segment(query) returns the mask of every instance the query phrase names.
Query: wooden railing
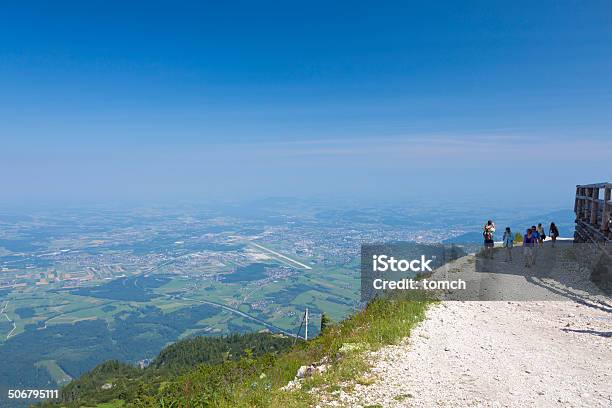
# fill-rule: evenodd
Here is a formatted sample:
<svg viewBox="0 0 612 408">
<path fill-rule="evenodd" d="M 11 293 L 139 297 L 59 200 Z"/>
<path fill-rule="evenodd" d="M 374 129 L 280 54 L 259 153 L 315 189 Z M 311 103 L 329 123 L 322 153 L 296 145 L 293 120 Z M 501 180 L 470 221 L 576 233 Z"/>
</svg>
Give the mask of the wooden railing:
<svg viewBox="0 0 612 408">
<path fill-rule="evenodd" d="M 611 216 L 612 204 L 611 199 L 612 183 L 597 183 L 599 184 L 579 185 L 576 186 L 576 194 L 574 211 L 576 215 L 576 226 L 574 238 L 575 242 L 591 242 L 602 243 L 607 246 L 612 240 L 612 221 Z"/>
</svg>

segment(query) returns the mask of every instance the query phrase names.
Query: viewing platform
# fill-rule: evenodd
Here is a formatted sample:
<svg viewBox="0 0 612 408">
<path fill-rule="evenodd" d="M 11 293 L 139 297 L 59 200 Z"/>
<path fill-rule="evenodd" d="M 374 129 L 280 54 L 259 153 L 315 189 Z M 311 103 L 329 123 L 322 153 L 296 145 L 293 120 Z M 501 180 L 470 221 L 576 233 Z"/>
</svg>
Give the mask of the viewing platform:
<svg viewBox="0 0 612 408">
<path fill-rule="evenodd" d="M 612 183 L 596 183 L 598 184 L 576 185 L 575 212 L 576 216 L 575 225 L 574 243 L 592 244 L 592 250 L 585 251 L 585 258 L 590 260 L 592 264 L 592 270 L 591 279 L 609 293 L 612 289 L 612 252 L 610 248 L 612 241 L 612 221 L 610 215 L 612 208 L 611 197 Z"/>
<path fill-rule="evenodd" d="M 599 243 L 607 247 L 612 240 L 612 221 L 610 215 L 612 207 L 611 199 L 612 183 L 596 183 L 598 184 L 577 185 L 574 210 L 576 215 L 574 241 L 578 243 Z"/>
</svg>

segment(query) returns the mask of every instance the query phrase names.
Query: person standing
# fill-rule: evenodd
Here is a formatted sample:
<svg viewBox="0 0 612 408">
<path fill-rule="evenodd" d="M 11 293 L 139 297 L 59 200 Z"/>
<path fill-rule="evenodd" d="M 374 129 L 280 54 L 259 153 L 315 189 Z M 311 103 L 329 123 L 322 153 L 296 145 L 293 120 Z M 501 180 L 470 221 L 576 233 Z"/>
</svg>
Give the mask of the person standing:
<svg viewBox="0 0 612 408">
<path fill-rule="evenodd" d="M 537 256 L 537 250 L 539 239 L 539 234 L 537 231 L 537 227 L 534 225 L 531 226 L 532 237 L 534 241 L 534 244 L 532 248 L 533 263 L 535 264 L 535 263 Z"/>
<path fill-rule="evenodd" d="M 543 241 L 544 241 L 546 237 L 544 229 L 542 225 L 542 223 L 538 223 L 537 229 L 538 235 L 538 241 L 541 248 L 543 245 Z"/>
<path fill-rule="evenodd" d="M 483 233 L 485 252 L 485 257 L 493 259 L 494 237 L 495 229 L 495 225 L 492 220 L 488 220 L 483 229 Z"/>
<path fill-rule="evenodd" d="M 535 244 L 537 239 L 535 237 L 534 232 L 536 233 L 533 228 L 529 228 L 524 236 L 523 243 L 523 249 L 525 260 L 525 267 L 529 268 L 530 266 L 535 264 Z"/>
<path fill-rule="evenodd" d="M 559 232 L 557 227 L 554 222 L 551 222 L 549 229 L 549 236 L 551 237 L 552 243 L 552 247 L 556 246 L 555 245 L 556 239 L 559 235 Z"/>
<path fill-rule="evenodd" d="M 514 242 L 514 238 L 511 231 L 510 227 L 506 227 L 503 237 L 503 245 L 505 249 L 506 258 L 505 261 L 508 262 L 512 262 L 512 250 Z"/>
</svg>

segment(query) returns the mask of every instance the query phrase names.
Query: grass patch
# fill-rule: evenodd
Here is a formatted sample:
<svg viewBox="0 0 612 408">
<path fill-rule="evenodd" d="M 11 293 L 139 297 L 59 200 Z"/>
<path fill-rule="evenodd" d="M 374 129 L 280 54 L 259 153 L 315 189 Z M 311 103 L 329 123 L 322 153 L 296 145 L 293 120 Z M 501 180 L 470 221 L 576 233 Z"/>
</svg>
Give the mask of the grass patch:
<svg viewBox="0 0 612 408">
<path fill-rule="evenodd" d="M 414 396 L 411 394 L 399 394 L 393 397 L 393 399 L 397 401 L 402 401 L 408 398 L 412 398 Z"/>
<path fill-rule="evenodd" d="M 295 407 L 309 407 L 315 404 L 322 393 L 328 394 L 342 388 L 346 390 L 355 382 L 368 385 L 374 382 L 375 378 L 366 375 L 369 367 L 365 357 L 366 351 L 374 351 L 385 345 L 396 343 L 409 334 L 414 325 L 423 319 L 429 301 L 422 299 L 377 299 L 369 303 L 364 310 L 339 323 L 327 327 L 321 335 L 314 339 L 297 345 L 288 351 L 274 356 L 269 355 L 258 358 L 246 357 L 238 361 L 231 361 L 215 366 L 204 366 L 167 384 L 158 392 L 147 392 L 146 387 L 140 392 L 134 405 L 138 407 L 164 407 L 171 408 L 194 407 Z M 294 377 L 300 366 L 312 364 L 323 361 L 327 368 L 324 372 L 301 380 L 301 388 L 289 391 L 283 389 Z"/>
<path fill-rule="evenodd" d="M 376 382 L 376 378 L 372 376 L 368 376 L 364 375 L 357 378 L 356 378 L 355 382 L 358 384 L 366 386 L 374 384 Z"/>
</svg>

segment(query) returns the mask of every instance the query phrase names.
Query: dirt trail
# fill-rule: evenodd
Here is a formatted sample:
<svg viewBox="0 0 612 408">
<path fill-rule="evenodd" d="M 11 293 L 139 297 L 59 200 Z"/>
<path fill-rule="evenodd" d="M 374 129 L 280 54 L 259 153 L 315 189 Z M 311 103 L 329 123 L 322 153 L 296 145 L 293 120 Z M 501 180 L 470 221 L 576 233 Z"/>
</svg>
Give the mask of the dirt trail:
<svg viewBox="0 0 612 408">
<path fill-rule="evenodd" d="M 386 347 L 370 355 L 373 373 L 378 381 L 368 386 L 356 384 L 351 394 L 342 392 L 332 404 L 352 407 L 374 405 L 389 407 L 612 407 L 612 302 L 588 281 L 587 275 L 575 271 L 571 277 L 530 280 L 520 275 L 503 274 L 502 279 L 511 280 L 515 287 L 527 291 L 551 287 L 565 299 L 550 301 L 446 301 L 434 306 L 428 311 L 427 318 L 412 334 L 399 345 Z M 456 269 L 474 273 L 475 260 L 466 256 L 452 265 Z M 517 267 L 522 260 L 517 258 Z"/>
</svg>

